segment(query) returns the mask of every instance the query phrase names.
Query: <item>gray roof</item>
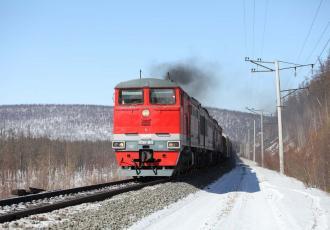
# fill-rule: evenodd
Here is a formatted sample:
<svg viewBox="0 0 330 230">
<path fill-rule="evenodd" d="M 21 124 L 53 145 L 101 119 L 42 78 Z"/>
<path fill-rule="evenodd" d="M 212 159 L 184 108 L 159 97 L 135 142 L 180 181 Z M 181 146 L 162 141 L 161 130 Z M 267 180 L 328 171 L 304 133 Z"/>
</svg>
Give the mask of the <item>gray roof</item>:
<svg viewBox="0 0 330 230">
<path fill-rule="evenodd" d="M 174 82 L 167 80 L 152 78 L 144 78 L 140 79 L 136 79 L 123 82 L 119 83 L 115 88 L 137 88 L 148 87 L 157 88 L 176 87 L 181 87 L 175 82 Z"/>
</svg>

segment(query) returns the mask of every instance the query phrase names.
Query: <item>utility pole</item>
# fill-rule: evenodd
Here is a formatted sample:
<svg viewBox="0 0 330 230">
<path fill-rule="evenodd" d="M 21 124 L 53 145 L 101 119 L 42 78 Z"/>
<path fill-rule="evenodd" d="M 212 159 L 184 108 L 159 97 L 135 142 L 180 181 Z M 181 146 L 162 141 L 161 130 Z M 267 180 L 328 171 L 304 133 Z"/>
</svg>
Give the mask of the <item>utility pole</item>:
<svg viewBox="0 0 330 230">
<path fill-rule="evenodd" d="M 254 130 L 253 128 L 254 132 L 254 141 L 253 156 L 253 161 L 256 162 L 256 154 L 254 153 L 256 153 L 255 149 L 256 151 L 256 129 L 255 125 L 256 127 L 255 122 L 255 118 L 254 120 Z"/>
<path fill-rule="evenodd" d="M 282 121 L 282 110 L 281 101 L 280 82 L 279 69 L 279 65 L 278 61 L 275 61 L 275 73 L 276 89 L 276 93 L 277 111 L 278 125 L 278 129 L 279 147 L 279 154 L 280 172 L 282 174 L 284 174 L 284 160 L 283 153 L 284 155 L 283 144 L 283 140 Z"/>
<path fill-rule="evenodd" d="M 264 139 L 263 122 L 263 116 L 264 112 L 263 110 L 253 109 L 255 108 L 250 108 L 246 107 L 246 109 L 253 113 L 258 114 L 260 114 L 260 120 L 261 136 L 261 165 L 263 168 L 264 164 Z"/>
<path fill-rule="evenodd" d="M 140 69 L 139 74 L 140 80 L 142 77 L 142 70 Z"/>
<path fill-rule="evenodd" d="M 248 153 L 248 159 L 251 160 L 250 153 L 250 127 L 248 127 L 248 143 L 247 147 Z"/>
<path fill-rule="evenodd" d="M 296 72 L 296 69 L 301 67 L 310 66 L 313 68 L 314 64 L 306 64 L 304 65 L 287 62 L 281 61 L 276 60 L 272 62 L 268 61 L 262 61 L 259 57 L 257 60 L 253 60 L 246 56 L 245 60 L 250 62 L 264 69 L 262 70 L 257 70 L 253 68 L 251 70 L 252 73 L 257 72 L 275 72 L 276 90 L 277 106 L 278 128 L 279 149 L 280 173 L 284 175 L 284 160 L 283 141 L 282 120 L 282 111 L 281 96 L 280 81 L 280 77 L 279 73 L 281 70 L 290 69 L 294 69 Z M 280 69 L 279 62 L 287 64 L 292 66 L 281 68 Z M 276 69 L 265 66 L 268 64 L 272 64 L 276 67 L 274 68 Z"/>
<path fill-rule="evenodd" d="M 247 160 L 248 159 L 248 155 L 247 142 L 247 134 L 245 135 L 244 150 L 244 156 Z"/>
<path fill-rule="evenodd" d="M 264 167 L 264 138 L 263 133 L 264 135 L 263 128 L 263 111 L 261 111 L 261 166 Z"/>
</svg>

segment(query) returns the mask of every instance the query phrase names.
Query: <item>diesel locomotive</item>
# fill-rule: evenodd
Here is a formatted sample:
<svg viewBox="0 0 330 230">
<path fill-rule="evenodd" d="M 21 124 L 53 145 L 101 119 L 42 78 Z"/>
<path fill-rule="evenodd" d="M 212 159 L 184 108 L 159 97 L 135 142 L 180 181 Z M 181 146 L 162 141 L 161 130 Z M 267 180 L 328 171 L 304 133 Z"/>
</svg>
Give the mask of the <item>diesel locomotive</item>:
<svg viewBox="0 0 330 230">
<path fill-rule="evenodd" d="M 206 109 L 194 98 L 188 95 L 177 83 L 170 80 L 166 80 L 151 78 L 144 78 L 119 83 L 115 88 L 114 99 L 114 114 L 112 147 L 114 151 L 118 164 L 127 176 L 137 177 L 162 176 L 172 176 L 194 168 L 206 167 L 217 163 L 231 156 L 232 152 L 230 139 L 222 134 L 222 129 L 215 119 L 211 117 Z"/>
</svg>

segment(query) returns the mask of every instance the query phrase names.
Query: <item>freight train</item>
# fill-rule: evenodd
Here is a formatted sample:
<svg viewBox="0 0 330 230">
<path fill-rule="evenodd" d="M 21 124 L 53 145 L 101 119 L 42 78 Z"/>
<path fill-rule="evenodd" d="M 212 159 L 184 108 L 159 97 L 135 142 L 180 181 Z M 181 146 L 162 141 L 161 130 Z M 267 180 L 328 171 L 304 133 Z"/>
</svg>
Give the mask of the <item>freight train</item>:
<svg viewBox="0 0 330 230">
<path fill-rule="evenodd" d="M 216 164 L 231 156 L 232 152 L 232 146 L 229 138 L 222 134 L 222 129 L 215 119 L 211 117 L 206 109 L 194 98 L 188 95 L 177 83 L 170 80 L 166 80 L 151 78 L 144 78 L 119 83 L 115 88 L 114 99 L 114 114 L 112 147 L 114 151 L 118 164 L 127 176 L 137 177 L 164 176 L 168 177 L 179 174 L 191 169 L 205 167 Z"/>
</svg>

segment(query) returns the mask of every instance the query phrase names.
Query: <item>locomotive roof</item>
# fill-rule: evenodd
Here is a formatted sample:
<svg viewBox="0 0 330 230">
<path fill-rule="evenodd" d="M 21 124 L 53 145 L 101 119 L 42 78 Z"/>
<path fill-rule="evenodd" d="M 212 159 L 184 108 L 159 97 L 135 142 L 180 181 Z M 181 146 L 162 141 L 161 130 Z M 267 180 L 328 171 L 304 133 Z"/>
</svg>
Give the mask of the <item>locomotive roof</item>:
<svg viewBox="0 0 330 230">
<path fill-rule="evenodd" d="M 194 97 L 190 97 L 193 104 L 195 104 L 197 106 L 201 106 L 200 102 L 196 99 Z"/>
<path fill-rule="evenodd" d="M 139 88 L 148 87 L 159 88 L 176 87 L 180 87 L 177 83 L 169 80 L 158 79 L 154 78 L 144 78 L 140 79 L 136 79 L 123 82 L 119 83 L 115 88 Z"/>
</svg>

